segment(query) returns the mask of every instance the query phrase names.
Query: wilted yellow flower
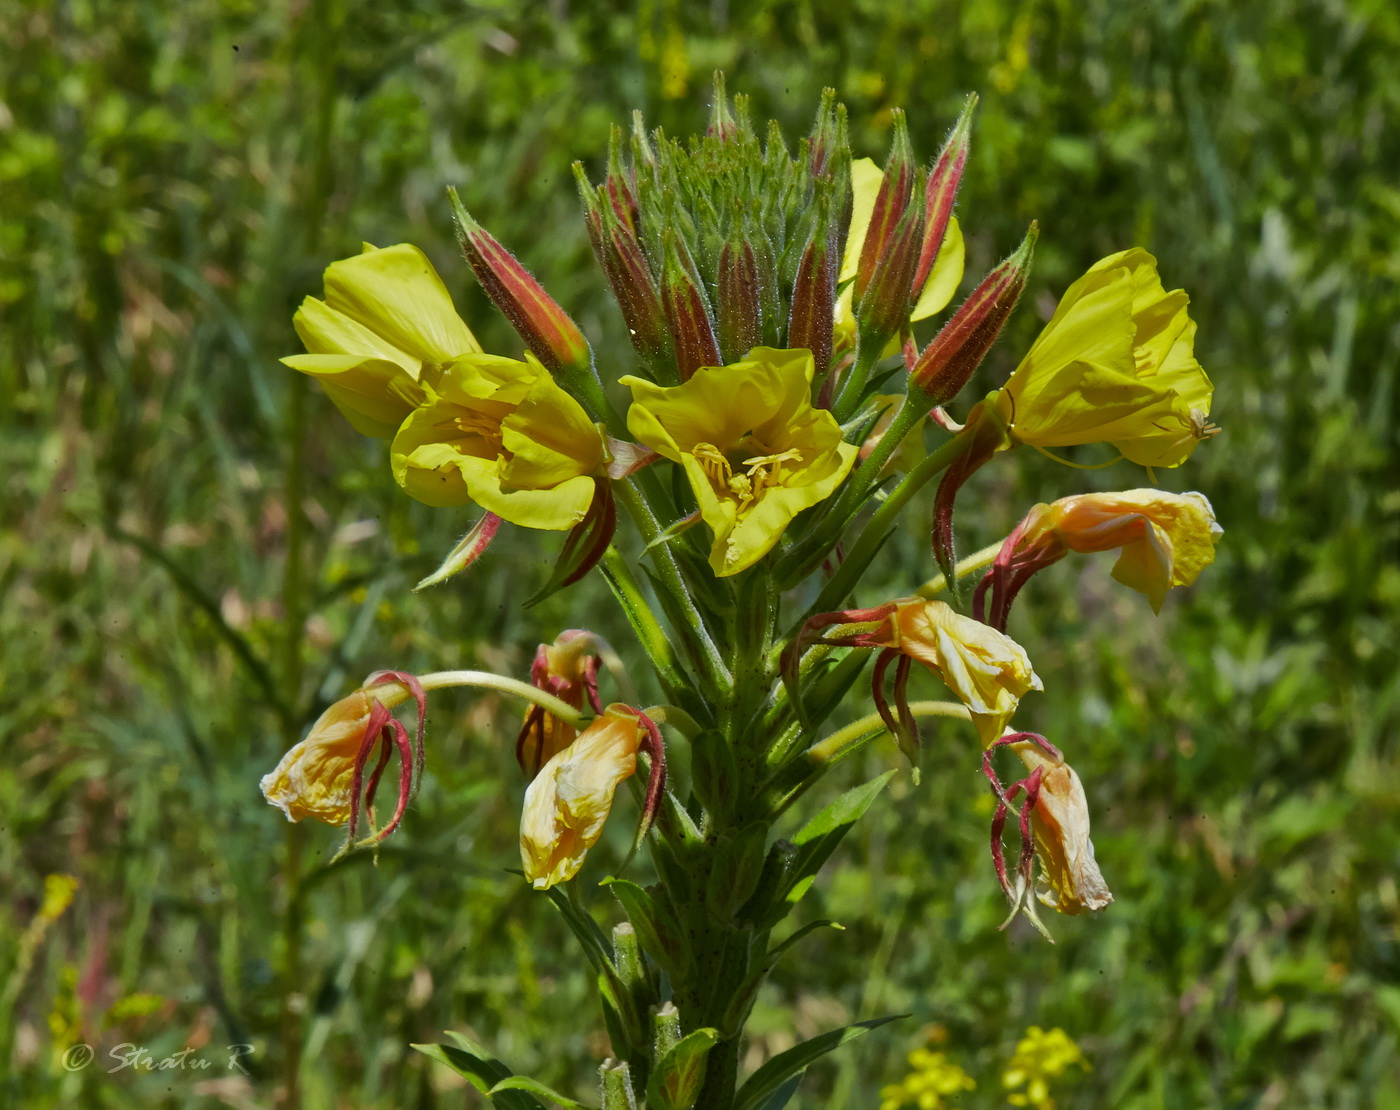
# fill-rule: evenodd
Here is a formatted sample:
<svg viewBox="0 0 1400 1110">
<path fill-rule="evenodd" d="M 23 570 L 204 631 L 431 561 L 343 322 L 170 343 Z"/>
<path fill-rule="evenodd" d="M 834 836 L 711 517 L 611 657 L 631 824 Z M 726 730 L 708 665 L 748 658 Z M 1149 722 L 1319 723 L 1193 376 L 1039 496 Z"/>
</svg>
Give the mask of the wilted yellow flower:
<svg viewBox="0 0 1400 1110">
<path fill-rule="evenodd" d="M 599 840 L 618 785 L 636 772 L 638 751 L 642 748 L 646 728 L 639 714 L 625 705 L 612 704 L 583 731 L 571 745 L 553 756 L 526 789 L 519 843 L 525 875 L 536 889 L 546 889 L 572 878 L 580 870 L 589 849 Z"/>
<path fill-rule="evenodd" d="M 1166 293 L 1158 276 L 1155 257 L 1140 249 L 1130 249 L 1101 260 L 1067 290 L 1055 313 L 1004 387 L 986 401 L 1008 428 L 1012 441 L 1043 448 L 1109 442 L 1130 460 L 1152 468 L 1180 466 L 1200 440 L 1213 432 L 1207 421 L 1213 387 L 1192 353 L 1196 326 L 1187 313 L 1188 296 L 1181 290 Z"/>
<path fill-rule="evenodd" d="M 1042 770 L 1039 795 L 1031 814 L 1031 823 L 1040 870 L 1035 893 L 1040 902 L 1069 916 L 1102 909 L 1114 901 L 1096 862 L 1090 835 L 1090 824 L 1087 800 L 1079 777 L 1067 763 L 1054 759 L 1035 743 L 1021 742 L 1010 745 L 1029 771 Z"/>
<path fill-rule="evenodd" d="M 975 1080 L 961 1067 L 949 1060 L 944 1053 L 920 1048 L 909 1053 L 907 1058 L 911 1071 L 901 1083 L 882 1087 L 880 1093 L 880 1110 L 894 1110 L 911 1105 L 921 1110 L 943 1110 L 949 1104 L 943 1100 L 948 1096 L 956 1096 L 962 1092 L 976 1089 Z"/>
<path fill-rule="evenodd" d="M 834 346 L 837 351 L 855 346 L 856 329 L 853 299 L 854 280 L 884 172 L 871 158 L 851 160 L 852 215 L 838 282 L 843 286 L 837 297 L 834 318 L 835 331 Z M 911 322 L 931 317 L 946 307 L 954 296 L 963 277 L 965 258 L 964 239 L 956 217 L 950 217 L 938 255 L 911 314 Z M 898 348 L 896 339 L 891 341 L 892 348 Z"/>
<path fill-rule="evenodd" d="M 261 778 L 260 787 L 268 802 L 281 809 L 291 822 L 313 817 L 332 825 L 342 825 L 349 819 L 351 811 L 351 788 L 354 766 L 363 743 L 374 699 L 395 705 L 407 697 L 407 692 L 395 685 L 371 693 L 361 687 L 328 707 L 312 726 L 306 737 L 287 751 L 274 770 Z"/>
<path fill-rule="evenodd" d="M 324 273 L 326 301 L 307 296 L 294 318 L 294 325 L 309 354 L 284 357 L 283 364 L 317 378 L 333 402 L 361 434 L 390 439 L 411 411 L 429 396 L 446 364 L 460 355 L 479 353 L 482 349 L 473 334 L 457 315 L 446 288 L 423 252 L 407 243 L 381 249 L 366 245 L 363 254 L 331 264 Z"/>
<path fill-rule="evenodd" d="M 937 672 L 968 710 L 985 746 L 999 738 L 1024 693 L 1044 688 L 1023 648 L 1008 636 L 958 613 L 942 601 L 916 599 L 898 603 L 889 625 L 894 638 L 888 646 Z"/>
<path fill-rule="evenodd" d="M 795 515 L 829 497 L 849 472 L 858 452 L 856 446 L 843 442 L 841 428 L 830 412 L 813 407 L 810 400 L 814 361 L 810 351 L 756 347 L 740 362 L 726 367 L 703 367 L 679 387 L 662 387 L 631 375 L 620 380 L 633 391 L 627 426 L 639 440 L 685 469 L 702 517 L 715 536 L 709 562 L 716 576 L 733 575 L 753 565 L 776 544 Z"/>
<path fill-rule="evenodd" d="M 1031 1026 L 1017 1045 L 1013 1056 L 1002 1072 L 1002 1083 L 1011 1093 L 1007 1097 L 1011 1105 L 1032 1107 L 1036 1110 L 1054 1110 L 1055 1104 L 1049 1092 L 1049 1081 L 1062 1075 L 1070 1066 L 1077 1065 L 1088 1069 L 1089 1065 L 1079 1048 L 1061 1028 L 1054 1028 L 1047 1032 L 1037 1026 Z M 1014 1089 L 1024 1087 L 1024 1091 Z"/>
<path fill-rule="evenodd" d="M 1068 497 L 1034 506 L 1020 527 L 1015 559 L 1027 558 L 1048 564 L 1069 551 L 1085 553 L 1122 549 L 1112 573 L 1114 578 L 1148 597 L 1155 611 L 1159 611 L 1169 588 L 1192 584 L 1203 569 L 1214 561 L 1214 545 L 1223 531 L 1216 522 L 1210 502 L 1199 492 L 1176 494 L 1149 488 L 1112 493 L 1094 493 Z"/>
<path fill-rule="evenodd" d="M 433 506 L 454 506 L 473 502 L 511 523 L 530 528 L 561 530 L 571 528 L 583 519 L 593 499 L 604 456 L 602 436 L 577 400 L 564 391 L 529 351 L 524 362 L 485 354 L 465 355 L 452 361 L 442 373 L 433 392 L 401 425 L 391 447 L 394 476 L 411 496 Z"/>
</svg>

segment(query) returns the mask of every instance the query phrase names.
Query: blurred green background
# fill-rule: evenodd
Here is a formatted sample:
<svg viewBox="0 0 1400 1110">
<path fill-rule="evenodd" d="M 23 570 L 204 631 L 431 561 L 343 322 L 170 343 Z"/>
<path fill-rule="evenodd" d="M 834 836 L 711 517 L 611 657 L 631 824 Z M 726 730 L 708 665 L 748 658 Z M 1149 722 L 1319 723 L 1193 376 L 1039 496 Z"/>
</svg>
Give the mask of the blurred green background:
<svg viewBox="0 0 1400 1110">
<path fill-rule="evenodd" d="M 1389 0 L 1037 0 L 587 4 L 11 0 L 0 17 L 0 648 L 0 1104 L 9 1107 L 459 1107 L 481 1101 L 406 1045 L 468 1029 L 518 1069 L 586 1095 L 606 1048 L 587 977 L 554 910 L 513 875 L 521 784 L 510 754 L 518 711 L 488 698 L 434 698 L 427 788 L 383 856 L 322 871 L 338 832 L 289 826 L 258 795 L 257 780 L 321 708 L 373 669 L 479 666 L 525 675 L 536 642 L 580 625 L 625 638 L 592 579 L 526 615 L 517 603 L 542 583 L 558 542 L 515 531 L 466 577 L 419 596 L 408 591 L 463 531 L 470 516 L 413 504 L 394 488 L 383 454 L 275 360 L 298 349 L 290 314 L 334 257 L 407 239 L 430 253 L 487 350 L 519 350 L 456 256 L 442 190 L 449 183 L 584 324 L 604 365 L 630 366 L 619 319 L 592 267 L 568 165 L 581 157 L 596 174 L 609 125 L 639 108 L 674 135 L 703 126 L 714 67 L 794 136 L 807 131 L 823 84 L 849 105 L 856 153 L 884 157 L 891 106 L 907 108 L 919 155 L 932 157 L 968 90 L 983 96 L 959 212 L 970 243 L 967 287 L 1038 219 L 1042 238 L 1026 299 L 982 373 L 999 382 L 1073 278 L 1104 254 L 1138 243 L 1157 253 L 1167 287 L 1187 287 L 1222 432 L 1162 484 L 1208 494 L 1226 531 L 1216 564 L 1153 619 L 1143 599 L 1113 584 L 1107 557 L 1062 562 L 1028 588 L 1011 626 L 1046 682 L 1018 719 L 1061 744 L 1087 783 L 1101 865 L 1118 902 L 1097 919 L 1055 919 L 1053 948 L 1023 928 L 997 932 L 1004 907 L 986 855 L 987 804 L 970 732 L 933 734 L 922 786 L 903 776 L 833 864 L 803 912 L 844 921 L 780 970 L 755 1016 L 749 1063 L 845 1020 L 910 1012 L 810 1073 L 793 1106 L 872 1107 L 912 1047 L 931 1042 L 979 1079 L 959 1106 L 1005 1106 L 997 1070 L 1027 1025 L 1063 1026 L 1093 1068 L 1057 1091 L 1061 1107 L 1400 1107 L 1400 692 L 1396 642 L 1400 603 L 1400 343 L 1400 10 Z M 1129 464 L 1084 473 L 1023 451 L 984 470 L 960 501 L 963 550 L 997 539 L 1036 499 L 1145 483 Z M 930 574 L 923 504 L 868 595 L 907 592 Z M 196 1045 L 210 1070 L 107 1074 L 110 1047 L 126 1041 L 161 1057 Z M 80 880 L 67 912 L 42 914 L 45 875 Z M 254 1044 L 248 1079 L 222 1064 L 229 1043 Z M 99 1053 L 89 1068 L 67 1073 L 57 1059 L 77 1042 Z M 618 860 L 615 843 L 589 863 L 594 880 Z M 870 773 L 895 760 L 888 744 L 867 751 Z M 304 877 L 304 898 L 288 904 L 288 875 Z M 589 885 L 600 918 L 620 917 Z"/>
</svg>

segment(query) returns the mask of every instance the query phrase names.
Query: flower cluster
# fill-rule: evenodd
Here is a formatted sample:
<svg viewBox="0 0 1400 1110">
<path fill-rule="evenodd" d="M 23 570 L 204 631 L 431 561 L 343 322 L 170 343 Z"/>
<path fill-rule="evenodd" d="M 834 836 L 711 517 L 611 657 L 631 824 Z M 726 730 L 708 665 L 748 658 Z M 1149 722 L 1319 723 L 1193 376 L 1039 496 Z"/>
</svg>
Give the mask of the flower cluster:
<svg viewBox="0 0 1400 1110">
<path fill-rule="evenodd" d="M 1073 1065 L 1087 1069 L 1089 1065 L 1078 1046 L 1061 1028 L 1046 1031 L 1038 1026 L 1031 1026 L 1017 1045 L 1013 1056 L 1002 1072 L 1002 1084 L 1008 1090 L 1007 1101 L 1014 1106 L 1027 1106 L 1037 1110 L 1054 1110 L 1055 1103 L 1049 1092 L 1050 1081 L 1059 1078 Z"/>
<path fill-rule="evenodd" d="M 898 1110 L 902 1107 L 912 1106 L 920 1110 L 942 1110 L 949 1105 L 944 1099 L 976 1088 L 976 1083 L 963 1068 L 949 1060 L 944 1053 L 919 1047 L 908 1054 L 909 1074 L 898 1084 L 887 1085 L 880 1090 L 880 1110 Z"/>
<path fill-rule="evenodd" d="M 992 349 L 1027 285 L 1037 226 L 949 312 L 967 261 L 954 207 L 970 149 L 974 96 L 932 163 L 919 165 L 901 112 L 885 165 L 851 157 L 845 109 L 828 92 L 810 134 L 792 151 L 775 123 L 760 137 L 742 96 L 729 100 L 719 82 L 708 132 L 685 145 L 635 120 L 630 136 L 615 128 L 601 184 L 575 165 L 591 247 L 625 322 L 635 358 L 600 360 L 571 317 L 451 193 L 462 252 L 487 296 L 520 336 L 520 350 L 484 352 L 423 252 L 407 244 L 365 250 L 326 268 L 324 300 L 308 296 L 293 321 L 307 351 L 283 361 L 317 380 L 357 432 L 387 440 L 391 474 L 409 496 L 446 510 L 476 504 L 483 514 L 425 585 L 440 582 L 480 559 L 503 524 L 567 534 L 539 598 L 574 584 L 599 565 L 663 700 L 643 709 L 611 647 L 580 628 L 538 647 L 529 682 L 479 671 L 382 672 L 329 708 L 263 781 L 264 794 L 288 816 L 349 826 L 346 847 L 377 845 L 400 824 L 423 777 L 426 691 L 449 686 L 490 687 L 528 700 L 514 752 L 527 781 L 519 839 L 525 879 L 544 890 L 576 877 L 628 779 L 640 810 L 634 849 L 649 844 L 661 883 L 612 885 L 631 922 L 607 952 L 590 917 L 570 918 L 599 973 L 618 1063 L 604 1068 L 604 1090 L 654 1098 L 667 1107 L 706 1088 L 705 1106 L 732 1103 L 734 1068 L 702 1066 L 711 1043 L 734 1045 L 762 978 L 769 932 L 800 898 L 850 822 L 827 814 L 791 841 L 771 835 L 776 821 L 843 755 L 887 730 L 916 770 L 924 753 L 919 717 L 960 718 L 972 726 L 995 801 L 991 858 L 1014 915 L 1041 904 L 1072 916 L 1113 902 L 1092 849 L 1086 791 L 1058 748 L 1036 733 L 1011 731 L 1021 698 L 1044 687 L 1027 650 L 1007 634 L 1011 605 L 1032 575 L 1071 554 L 1118 551 L 1112 575 L 1161 610 L 1169 589 L 1191 585 L 1212 559 L 1221 530 L 1204 495 L 1146 488 L 1071 495 L 1034 507 L 998 546 L 959 562 L 953 530 L 959 491 L 975 471 L 1022 444 L 1042 452 L 1103 443 L 1147 472 L 1179 466 L 1210 435 L 1211 383 L 1197 361 L 1186 293 L 1165 290 L 1152 255 L 1136 247 L 1098 261 L 1074 284 L 1012 373 L 957 421 L 950 411 Z M 853 599 L 889 535 L 910 522 L 914 497 L 935 480 L 928 545 L 942 579 L 914 596 Z M 886 1105 L 933 1106 L 971 1081 L 936 1053 L 912 1056 L 919 1082 L 885 1090 Z M 870 715 L 823 738 L 820 734 L 873 653 Z M 663 724 L 688 744 L 688 784 L 668 786 Z M 393 815 L 376 826 L 374 794 L 395 755 L 400 773 Z M 946 686 L 951 702 L 914 701 L 915 663 Z M 691 1034 L 644 1019 L 677 1000 Z M 627 699 L 606 704 L 598 687 L 604 661 Z M 1004 786 L 995 765 L 1010 752 L 1027 773 Z M 391 710 L 412 698 L 419 714 L 413 735 Z M 1008 822 L 1020 830 L 1020 853 L 1008 864 L 1002 840 Z M 1023 1096 L 1039 1106 L 1046 1063 Z M 969 599 L 959 580 L 985 570 Z M 923 343 L 914 328 L 944 317 Z"/>
</svg>

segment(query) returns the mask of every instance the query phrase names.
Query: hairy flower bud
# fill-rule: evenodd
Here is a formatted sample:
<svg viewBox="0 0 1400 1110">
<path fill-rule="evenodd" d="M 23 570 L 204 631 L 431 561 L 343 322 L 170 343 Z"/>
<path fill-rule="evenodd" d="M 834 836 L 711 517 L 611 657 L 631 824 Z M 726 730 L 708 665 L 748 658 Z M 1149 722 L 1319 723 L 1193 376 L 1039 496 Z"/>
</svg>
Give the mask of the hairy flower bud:
<svg viewBox="0 0 1400 1110">
<path fill-rule="evenodd" d="M 911 305 L 916 303 L 935 264 L 950 222 L 955 199 L 968 156 L 971 120 L 978 98 L 975 93 L 970 95 L 964 110 L 947 141 L 928 179 L 926 191 L 924 239 L 910 292 Z"/>
<path fill-rule="evenodd" d="M 668 230 L 663 235 L 664 264 L 662 286 L 662 303 L 674 346 L 680 379 L 686 382 L 699 367 L 721 365 L 719 349 L 707 299 L 686 246 L 680 238 Z"/>
<path fill-rule="evenodd" d="M 985 278 L 949 320 L 919 357 L 910 374 L 909 390 L 921 392 L 927 399 L 930 408 L 947 403 L 964 387 L 993 344 L 1024 288 L 1038 232 L 1037 223 L 1033 223 L 1019 248 Z"/>
<path fill-rule="evenodd" d="M 894 138 L 861 252 L 854 288 L 857 303 L 861 302 L 873 276 L 875 269 L 909 204 L 914 188 L 915 166 L 904 113 L 897 109 L 893 112 Z"/>
<path fill-rule="evenodd" d="M 909 320 L 911 306 L 909 292 L 914 276 L 924 235 L 923 203 L 921 198 L 907 205 L 887 239 L 870 275 L 868 284 L 858 304 L 857 319 L 863 342 L 868 341 L 878 349 L 891 337 L 899 333 Z"/>
<path fill-rule="evenodd" d="M 813 353 L 816 381 L 824 381 L 829 367 L 833 348 L 835 295 L 840 256 L 837 233 L 840 222 L 833 210 L 830 191 L 819 187 L 816 195 L 818 210 L 812 233 L 801 258 L 793 289 L 788 338 L 790 347 L 808 349 Z"/>
<path fill-rule="evenodd" d="M 718 330 L 721 353 L 725 361 L 737 361 L 752 348 L 762 344 L 762 314 L 758 260 L 752 245 L 742 233 L 740 217 L 736 212 L 731 233 L 720 253 L 717 295 Z"/>
<path fill-rule="evenodd" d="M 465 210 L 454 188 L 449 194 L 458 228 L 458 238 L 463 252 L 484 290 L 499 310 L 504 314 L 532 352 L 552 371 L 573 367 L 588 367 L 590 360 L 589 346 L 580 329 L 525 268 Z"/>
</svg>

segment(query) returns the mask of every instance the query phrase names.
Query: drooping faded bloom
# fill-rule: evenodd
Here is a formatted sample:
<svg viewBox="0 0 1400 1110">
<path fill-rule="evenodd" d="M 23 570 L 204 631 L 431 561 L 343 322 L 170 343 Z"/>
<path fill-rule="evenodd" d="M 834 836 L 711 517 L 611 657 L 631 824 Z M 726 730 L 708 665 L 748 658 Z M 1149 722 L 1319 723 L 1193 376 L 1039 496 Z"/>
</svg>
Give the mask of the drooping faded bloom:
<svg viewBox="0 0 1400 1110">
<path fill-rule="evenodd" d="M 367 245 L 360 255 L 333 263 L 324 271 L 325 301 L 307 297 L 294 317 L 294 325 L 309 353 L 281 359 L 287 366 L 314 377 L 358 432 L 380 438 L 391 438 L 412 410 L 430 396 L 445 366 L 458 356 L 481 353 L 480 344 L 456 312 L 446 288 L 424 253 L 408 243 L 380 249 Z"/>
<path fill-rule="evenodd" d="M 1155 257 L 1136 247 L 1104 258 L 1068 288 L 1053 316 L 1005 385 L 985 402 L 1008 428 L 1012 442 L 1044 448 L 1108 442 L 1129 460 L 1150 467 L 1180 466 L 1200 441 L 1215 431 L 1207 422 L 1213 387 L 1192 353 L 1196 326 L 1187 313 L 1189 299 L 1184 291 L 1165 292 L 1157 273 Z"/>
<path fill-rule="evenodd" d="M 665 768 L 659 731 L 647 715 L 621 704 L 611 704 L 569 746 L 551 757 L 527 788 L 521 822 L 520 843 L 524 874 L 536 889 L 546 889 L 572 878 L 581 868 L 588 850 L 599 840 L 618 786 L 636 772 L 638 751 L 645 751 L 651 760 L 651 776 L 642 818 L 643 831 L 651 825 L 664 788 Z"/>
<path fill-rule="evenodd" d="M 532 667 L 531 684 L 559 698 L 575 708 L 581 708 L 586 696 L 595 713 L 603 712 L 598 693 L 597 674 L 601 641 L 593 634 L 584 630 L 569 630 L 560 634 L 553 643 L 539 645 Z M 532 779 L 552 757 L 573 743 L 579 733 L 572 725 L 533 702 L 526 710 L 516 746 L 516 756 L 523 772 Z"/>
<path fill-rule="evenodd" d="M 377 672 L 361 687 L 329 707 L 312 726 L 306 737 L 287 751 L 274 770 L 263 777 L 259 785 L 267 801 L 281 809 L 291 822 L 311 817 L 336 826 L 349 823 L 347 846 L 353 843 L 361 814 L 372 805 L 378 782 L 392 752 L 396 750 L 400 760 L 399 796 L 394 816 L 375 836 L 376 841 L 392 832 L 401 819 L 422 769 L 426 695 L 416 677 L 400 672 Z M 411 697 L 418 705 L 418 730 L 411 747 L 405 727 L 390 715 L 390 709 Z M 365 769 L 377 742 L 381 754 L 366 783 Z"/>
<path fill-rule="evenodd" d="M 993 595 L 989 624 L 1004 629 L 1012 600 L 1033 574 L 1072 552 L 1086 553 L 1122 549 L 1112 573 L 1115 579 L 1147 596 L 1155 611 L 1159 612 L 1169 588 L 1193 584 L 1200 572 L 1214 560 L 1214 547 L 1222 533 L 1208 500 L 1198 492 L 1178 494 L 1148 488 L 1120 492 L 1077 495 L 1034 506 L 1008 538 L 976 593 L 975 608 L 980 616 L 988 588 Z"/>
<path fill-rule="evenodd" d="M 1090 834 L 1090 822 L 1087 801 L 1079 776 L 1063 759 L 1055 759 L 1035 743 L 1022 742 L 1009 745 L 1029 771 L 1041 773 L 1030 818 L 1040 870 L 1036 886 L 1036 897 L 1045 905 L 1067 915 L 1100 910 L 1112 903 L 1113 899 L 1096 862 Z"/>
<path fill-rule="evenodd" d="M 882 649 L 872 673 L 872 694 L 879 712 L 912 761 L 916 756 L 917 736 L 909 710 L 906 689 L 911 662 L 917 662 L 939 675 L 967 709 L 984 745 L 996 742 L 1026 692 L 1043 688 L 1023 648 L 1010 638 L 980 622 L 961 615 L 942 601 L 907 598 L 867 610 L 850 610 L 811 617 L 788 657 L 793 661 L 810 642 Z M 897 659 L 895 712 L 891 712 L 883 691 L 885 672 Z M 838 625 L 835 635 L 816 636 L 818 629 Z"/>
<path fill-rule="evenodd" d="M 603 438 L 578 401 L 563 390 L 529 351 L 524 361 L 483 354 L 464 355 L 448 364 L 432 392 L 403 423 L 393 441 L 391 455 L 394 476 L 411 496 L 433 506 L 454 506 L 474 502 L 507 521 L 528 528 L 564 530 L 581 523 L 594 499 L 596 479 L 604 464 Z"/>
<path fill-rule="evenodd" d="M 683 467 L 704 520 L 715 536 L 709 562 L 716 576 L 733 575 L 753 565 L 775 545 L 794 516 L 830 496 L 850 470 L 859 449 L 843 441 L 840 426 L 829 412 L 815 408 L 810 400 L 814 362 L 810 351 L 757 347 L 743 361 L 724 367 L 703 367 L 680 386 L 662 387 L 631 375 L 620 380 L 632 390 L 633 402 L 628 415 L 628 428 L 641 442 Z"/>
</svg>

